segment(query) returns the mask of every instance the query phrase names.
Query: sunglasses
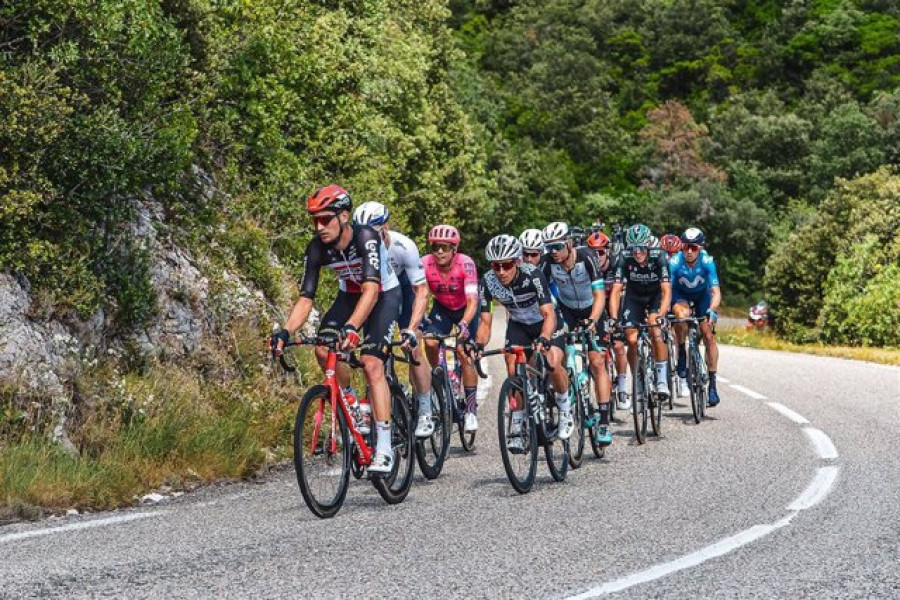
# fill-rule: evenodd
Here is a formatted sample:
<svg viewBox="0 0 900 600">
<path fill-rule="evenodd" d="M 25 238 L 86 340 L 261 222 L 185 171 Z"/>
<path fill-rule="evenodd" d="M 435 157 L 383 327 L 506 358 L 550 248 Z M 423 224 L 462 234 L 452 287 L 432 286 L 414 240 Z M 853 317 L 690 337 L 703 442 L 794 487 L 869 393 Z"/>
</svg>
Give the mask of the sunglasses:
<svg viewBox="0 0 900 600">
<path fill-rule="evenodd" d="M 450 252 L 454 249 L 452 245 L 441 243 L 434 243 L 430 246 L 432 253 Z"/>
<path fill-rule="evenodd" d="M 338 216 L 334 214 L 326 215 L 313 216 L 311 217 L 314 227 L 328 227 L 332 221 Z"/>
<path fill-rule="evenodd" d="M 631 246 L 632 251 L 634 252 L 638 252 L 643 253 L 648 251 L 648 246 Z"/>
<path fill-rule="evenodd" d="M 508 260 L 510 261 L 494 262 L 491 263 L 491 268 L 496 272 L 504 272 L 510 270 L 514 268 L 516 264 L 514 260 Z"/>
<path fill-rule="evenodd" d="M 523 256 L 527 258 L 538 258 L 542 255 L 541 254 L 540 252 L 523 252 Z"/>
<path fill-rule="evenodd" d="M 595 250 L 596 254 L 600 257 L 604 256 L 607 254 L 607 250 L 603 248 L 601 248 Z"/>
<path fill-rule="evenodd" d="M 683 251 L 689 251 L 694 253 L 699 252 L 702 248 L 703 247 L 695 244 L 687 244 L 683 245 Z"/>
<path fill-rule="evenodd" d="M 546 247 L 549 252 L 558 252 L 562 250 L 562 249 L 566 247 L 566 242 L 558 242 L 556 243 L 547 244 Z"/>
</svg>

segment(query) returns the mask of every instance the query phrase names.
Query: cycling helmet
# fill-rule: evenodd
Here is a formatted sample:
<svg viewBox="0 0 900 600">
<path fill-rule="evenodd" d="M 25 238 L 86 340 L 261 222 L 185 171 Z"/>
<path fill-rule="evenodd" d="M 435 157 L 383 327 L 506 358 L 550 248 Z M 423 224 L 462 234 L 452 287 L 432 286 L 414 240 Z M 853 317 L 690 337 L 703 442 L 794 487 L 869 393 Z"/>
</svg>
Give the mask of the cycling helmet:
<svg viewBox="0 0 900 600">
<path fill-rule="evenodd" d="M 628 247 L 639 246 L 648 246 L 652 236 L 650 229 L 646 225 L 640 224 L 632 225 L 627 231 L 626 236 L 626 243 Z"/>
<path fill-rule="evenodd" d="M 452 245 L 455 249 L 459 245 L 461 237 L 458 231 L 454 226 L 448 225 L 435 225 L 429 232 L 427 237 L 428 243 L 446 243 Z"/>
<path fill-rule="evenodd" d="M 346 190 L 339 186 L 333 184 L 316 190 L 307 200 L 307 211 L 310 213 L 315 213 L 326 210 L 331 210 L 338 212 L 346 210 L 349 211 L 352 207 L 352 201 Z"/>
<path fill-rule="evenodd" d="M 609 245 L 610 241 L 607 235 L 601 231 L 596 231 L 590 235 L 587 239 L 587 247 L 594 249 L 606 249 Z"/>
<path fill-rule="evenodd" d="M 689 228 L 681 235 L 681 241 L 685 244 L 693 244 L 701 246 L 705 245 L 705 236 L 701 230 L 697 228 Z"/>
<path fill-rule="evenodd" d="M 521 233 L 519 240 L 524 250 L 541 251 L 544 249 L 544 244 L 542 231 L 538 229 L 527 229 Z"/>
<path fill-rule="evenodd" d="M 674 254 L 680 251 L 682 247 L 682 241 L 677 235 L 671 234 L 666 234 L 661 238 L 660 243 L 661 247 L 669 254 Z"/>
<path fill-rule="evenodd" d="M 389 219 L 389 210 L 382 203 L 374 201 L 367 201 L 358 207 L 355 211 L 353 217 L 354 222 L 359 225 L 366 225 L 377 228 L 386 224 Z"/>
<path fill-rule="evenodd" d="M 521 258 L 522 252 L 522 244 L 513 236 L 504 234 L 492 238 L 488 243 L 485 250 L 486 259 L 491 262 L 500 261 L 504 261 Z"/>
<path fill-rule="evenodd" d="M 651 248 L 659 248 L 660 244 L 659 239 L 655 236 L 651 235 L 649 246 Z"/>
<path fill-rule="evenodd" d="M 558 242 L 568 239 L 570 232 L 569 226 L 564 222 L 552 222 L 545 227 L 542 232 L 543 240 L 546 243 Z"/>
</svg>

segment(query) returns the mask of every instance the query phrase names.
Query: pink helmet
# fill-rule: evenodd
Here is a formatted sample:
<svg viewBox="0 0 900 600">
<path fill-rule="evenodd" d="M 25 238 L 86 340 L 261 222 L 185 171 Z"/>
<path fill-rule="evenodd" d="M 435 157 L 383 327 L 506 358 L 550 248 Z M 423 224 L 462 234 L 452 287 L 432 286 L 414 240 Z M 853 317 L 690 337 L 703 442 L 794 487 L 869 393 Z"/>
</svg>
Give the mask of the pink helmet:
<svg viewBox="0 0 900 600">
<path fill-rule="evenodd" d="M 428 243 L 446 243 L 451 245 L 454 247 L 458 247 L 460 240 L 460 235 L 458 231 L 454 226 L 448 225 L 436 225 L 428 232 Z"/>
</svg>

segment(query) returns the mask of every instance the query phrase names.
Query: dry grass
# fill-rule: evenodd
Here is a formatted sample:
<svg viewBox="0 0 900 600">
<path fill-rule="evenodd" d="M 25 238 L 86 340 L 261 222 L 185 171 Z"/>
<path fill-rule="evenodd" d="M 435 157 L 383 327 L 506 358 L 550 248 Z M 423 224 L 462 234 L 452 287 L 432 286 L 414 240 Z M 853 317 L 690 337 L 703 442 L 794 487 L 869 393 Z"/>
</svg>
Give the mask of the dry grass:
<svg viewBox="0 0 900 600">
<path fill-rule="evenodd" d="M 717 338 L 722 343 L 738 346 L 809 354 L 859 360 L 891 365 L 900 365 L 900 349 L 893 348 L 833 346 L 818 344 L 796 344 L 782 340 L 773 333 L 761 333 L 740 328 L 722 328 L 717 331 Z"/>
</svg>

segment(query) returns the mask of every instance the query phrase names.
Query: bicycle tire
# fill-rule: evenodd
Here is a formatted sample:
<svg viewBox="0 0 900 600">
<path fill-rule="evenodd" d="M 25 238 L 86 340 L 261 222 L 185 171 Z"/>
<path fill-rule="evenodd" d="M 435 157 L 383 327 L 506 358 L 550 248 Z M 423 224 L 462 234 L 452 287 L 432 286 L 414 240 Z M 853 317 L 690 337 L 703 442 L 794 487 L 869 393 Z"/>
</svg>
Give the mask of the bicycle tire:
<svg viewBox="0 0 900 600">
<path fill-rule="evenodd" d="M 544 448 L 545 460 L 552 478 L 558 482 L 564 481 L 567 475 L 569 462 L 568 440 L 563 440 L 558 437 L 558 428 L 559 422 L 558 415 L 559 411 L 554 400 L 554 404 L 546 403 L 544 412 L 545 416 L 545 422 L 537 426 L 544 429 L 544 435 L 537 435 L 544 440 L 543 444 Z M 554 423 L 556 427 L 556 432 L 553 436 L 547 435 L 549 429 Z M 549 397 L 545 395 L 545 402 Z"/>
<path fill-rule="evenodd" d="M 699 399 L 698 406 L 700 411 L 701 419 L 705 419 L 708 397 L 708 379 L 706 363 L 701 354 L 699 348 L 698 342 L 695 346 L 695 360 L 698 365 L 698 373 L 700 373 L 699 382 L 700 382 L 699 391 Z"/>
<path fill-rule="evenodd" d="M 414 429 L 407 399 L 400 388 L 395 383 L 391 388 L 391 442 L 394 453 L 394 466 L 390 474 L 384 477 L 373 477 L 371 482 L 387 504 L 400 504 L 407 496 L 413 480 L 415 462 L 413 458 L 414 452 Z"/>
<path fill-rule="evenodd" d="M 699 367 L 696 363 L 695 348 L 695 341 L 692 334 L 689 342 L 688 371 L 688 384 L 691 403 L 692 414 L 697 425 L 703 420 L 703 413 L 700 406 L 702 400 L 702 377 L 698 371 Z"/>
<path fill-rule="evenodd" d="M 568 446 L 568 454 L 569 464 L 572 469 L 578 469 L 581 465 L 583 460 L 585 441 L 585 413 L 584 400 L 580 391 L 575 383 L 574 375 L 570 372 L 570 386 L 571 394 L 574 399 L 572 410 L 573 418 L 575 422 L 575 429 L 573 433 L 574 440 L 570 439 Z"/>
<path fill-rule="evenodd" d="M 640 444 L 644 444 L 646 440 L 647 410 L 647 397 L 649 394 L 649 383 L 646 379 L 646 348 L 641 344 L 637 358 L 637 367 L 632 377 L 632 411 L 634 428 L 636 441 Z M 643 383 L 644 396 L 638 393 L 641 388 L 641 383 Z"/>
<path fill-rule="evenodd" d="M 661 437 L 662 413 L 663 407 L 665 403 L 661 397 L 655 393 L 650 396 L 651 399 L 649 404 L 650 418 L 653 434 L 657 437 Z M 670 389 L 670 398 L 671 396 L 671 387 Z"/>
<path fill-rule="evenodd" d="M 434 370 L 432 377 L 432 414 L 438 416 L 434 420 L 435 428 L 431 436 L 427 438 L 415 440 L 415 450 L 417 462 L 421 471 L 427 480 L 436 479 L 440 474 L 444 465 L 449 448 L 451 435 L 452 422 L 449 405 L 447 401 L 444 382 L 446 376 L 439 367 Z"/>
<path fill-rule="evenodd" d="M 466 452 L 470 452 L 474 450 L 477 431 L 466 432 L 464 428 L 465 421 L 464 416 L 466 411 L 464 390 L 456 390 L 459 392 L 459 396 L 462 400 L 459 412 L 462 417 L 458 425 L 458 432 L 461 444 L 463 448 Z M 447 383 L 447 390 L 451 390 L 449 380 Z"/>
<path fill-rule="evenodd" d="M 294 464 L 298 485 L 307 507 L 319 518 L 331 518 L 338 512 L 344 502 L 349 484 L 350 466 L 350 454 L 349 431 L 342 411 L 337 410 L 333 420 L 330 415 L 332 407 L 330 397 L 330 389 L 322 384 L 309 389 L 302 398 L 298 407 L 293 434 Z M 322 447 L 317 442 L 315 451 L 305 452 L 310 446 L 312 434 L 310 426 L 314 427 L 317 419 L 315 415 L 321 409 L 322 416 L 318 419 L 320 423 L 337 423 L 339 436 L 337 440 L 340 444 L 338 452 L 333 453 L 328 450 L 330 436 L 319 430 Z M 323 480 L 336 482 L 336 488 L 330 497 L 322 498 L 312 486 L 309 477 L 319 470 L 323 471 Z M 313 466 L 313 458 L 331 455 L 331 459 L 326 458 L 323 467 Z M 314 421 L 307 425 L 307 417 L 312 415 Z M 334 473 L 337 463 L 341 472 Z"/>
<path fill-rule="evenodd" d="M 525 400 L 523 392 L 523 385 L 519 377 L 515 376 L 506 379 L 501 387 L 499 397 L 497 426 L 498 438 L 503 465 L 509 481 L 515 490 L 521 494 L 527 493 L 532 489 L 536 475 L 537 465 L 537 435 L 531 420 L 526 416 L 522 424 L 523 432 L 523 450 L 521 454 L 515 454 L 510 451 L 507 443 L 509 428 L 511 424 L 511 414 L 508 408 L 508 401 L 511 395 L 518 389 L 519 399 L 524 409 Z M 528 469 L 520 476 L 515 467 L 514 462 L 519 463 Z M 517 460 L 521 456 L 527 457 L 523 460 Z"/>
</svg>

